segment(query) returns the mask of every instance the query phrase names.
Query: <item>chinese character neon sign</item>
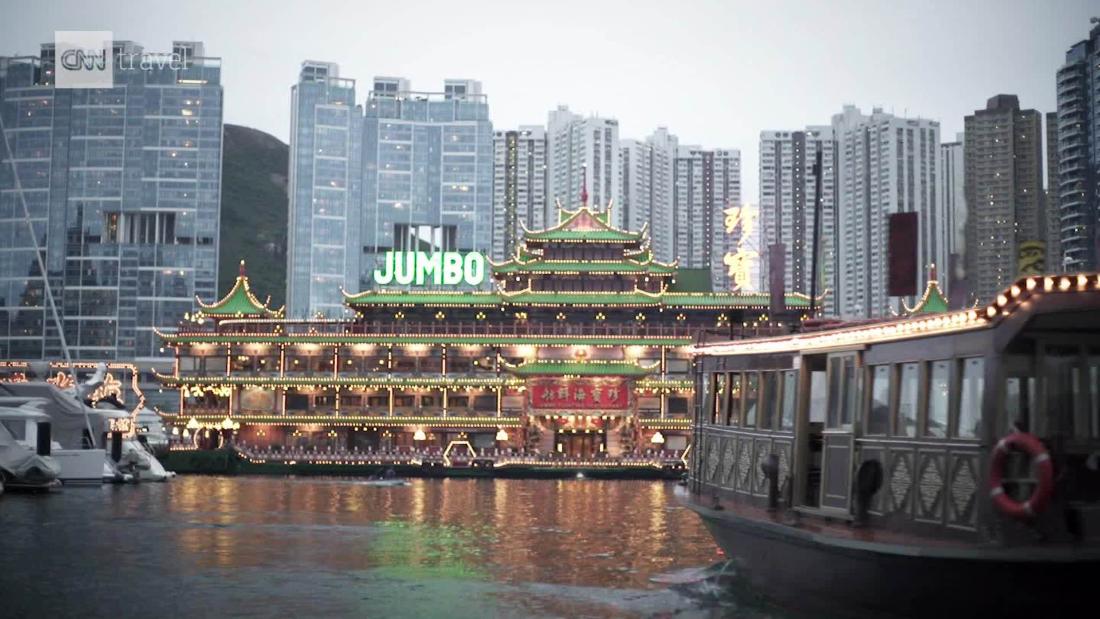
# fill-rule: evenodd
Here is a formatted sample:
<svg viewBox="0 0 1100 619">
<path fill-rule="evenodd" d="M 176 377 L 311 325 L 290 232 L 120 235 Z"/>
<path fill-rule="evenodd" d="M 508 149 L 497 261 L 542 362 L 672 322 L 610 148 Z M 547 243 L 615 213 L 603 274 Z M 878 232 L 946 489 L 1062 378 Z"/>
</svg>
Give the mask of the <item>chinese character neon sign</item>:
<svg viewBox="0 0 1100 619">
<path fill-rule="evenodd" d="M 724 224 L 726 235 L 736 236 L 735 251 L 727 252 L 723 258 L 723 262 L 727 268 L 727 273 L 733 284 L 733 291 L 743 291 L 751 289 L 753 285 L 752 279 L 754 268 L 759 258 L 759 252 L 750 246 L 748 240 L 753 238 L 756 228 L 758 213 L 757 209 L 752 206 L 726 208 L 723 212 L 725 215 Z"/>
</svg>

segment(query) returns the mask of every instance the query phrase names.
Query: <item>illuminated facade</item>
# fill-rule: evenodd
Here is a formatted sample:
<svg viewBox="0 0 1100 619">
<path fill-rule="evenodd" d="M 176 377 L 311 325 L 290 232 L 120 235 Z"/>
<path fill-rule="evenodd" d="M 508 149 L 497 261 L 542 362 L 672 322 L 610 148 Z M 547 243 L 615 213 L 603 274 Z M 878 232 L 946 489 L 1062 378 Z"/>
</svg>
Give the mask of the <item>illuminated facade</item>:
<svg viewBox="0 0 1100 619">
<path fill-rule="evenodd" d="M 240 424 L 239 440 L 262 447 L 317 446 L 336 449 L 443 448 L 455 441 L 467 441 L 475 448 L 504 447 L 584 459 L 620 457 L 649 449 L 686 450 L 690 442 L 689 402 L 692 395 L 690 348 L 701 330 L 719 328 L 728 335 L 758 334 L 755 324 L 767 312 L 768 295 L 721 293 L 688 289 L 697 274 L 653 259 L 647 231 L 631 232 L 610 225 L 611 212 L 583 205 L 575 210 L 558 209 L 556 226 L 528 232 L 509 260 L 491 264 L 492 292 L 427 289 L 371 290 L 346 296 L 345 303 L 357 316 L 350 320 L 288 320 L 253 296 L 243 270 L 232 291 L 216 303 L 207 305 L 175 333 L 162 335 L 177 357 L 174 372 L 160 377 L 165 387 L 179 390 L 180 413 L 166 417 L 177 429 L 221 423 Z M 804 295 L 791 294 L 780 311 L 797 319 L 809 304 Z"/>
</svg>

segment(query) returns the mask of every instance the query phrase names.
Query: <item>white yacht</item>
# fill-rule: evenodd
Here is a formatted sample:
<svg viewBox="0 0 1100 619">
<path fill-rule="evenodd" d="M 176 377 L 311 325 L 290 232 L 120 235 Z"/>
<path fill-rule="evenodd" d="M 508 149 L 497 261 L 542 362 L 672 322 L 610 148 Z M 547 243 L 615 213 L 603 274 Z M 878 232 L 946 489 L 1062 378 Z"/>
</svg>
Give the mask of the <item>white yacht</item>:
<svg viewBox="0 0 1100 619">
<path fill-rule="evenodd" d="M 29 407 L 0 407 L 0 481 L 5 488 L 47 489 L 57 484 L 61 468 L 58 462 L 51 455 L 51 436 L 50 417 Z"/>
<path fill-rule="evenodd" d="M 135 431 L 132 415 L 126 408 L 102 400 L 95 408 L 89 406 L 84 400 L 102 381 L 107 368 L 101 367 L 89 380 L 77 386 L 61 389 L 51 383 L 35 380 L 24 382 L 0 384 L 0 406 L 17 406 L 44 414 L 53 422 L 53 453 L 61 466 L 61 480 L 65 484 L 140 481 L 163 481 L 171 477 L 149 449 L 144 446 Z"/>
</svg>

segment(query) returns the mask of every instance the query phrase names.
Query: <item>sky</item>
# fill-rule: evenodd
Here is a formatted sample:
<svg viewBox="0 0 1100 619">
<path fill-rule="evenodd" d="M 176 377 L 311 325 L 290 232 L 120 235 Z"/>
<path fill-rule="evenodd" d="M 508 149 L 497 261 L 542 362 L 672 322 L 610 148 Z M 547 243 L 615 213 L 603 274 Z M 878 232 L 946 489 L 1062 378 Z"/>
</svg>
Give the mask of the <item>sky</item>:
<svg viewBox="0 0 1100 619">
<path fill-rule="evenodd" d="M 373 75 L 409 77 L 414 90 L 437 91 L 447 77 L 481 80 L 495 129 L 545 123 L 548 111 L 563 103 L 576 112 L 618 118 L 621 138 L 642 138 L 665 126 L 684 143 L 742 151 L 742 201 L 757 201 L 759 131 L 827 124 L 845 103 L 941 121 L 941 140 L 950 142 L 963 127 L 963 118 L 998 93 L 1018 94 L 1022 107 L 1052 112 L 1055 106 L 1055 73 L 1069 46 L 1087 36 L 1090 17 L 1100 16 L 1100 3 L 1090 0 L 922 0 L 909 2 L 861 0 L 726 0 L 626 1 L 431 0 L 268 2 L 218 0 L 77 2 L 0 0 L 0 55 L 37 54 L 39 43 L 52 41 L 54 30 L 111 30 L 116 38 L 138 41 L 150 52 L 170 51 L 171 40 L 204 40 L 207 55 L 222 57 L 226 122 L 258 128 L 288 141 L 290 90 L 303 59 L 338 62 L 342 77 L 357 79 L 357 100 L 364 101 Z"/>
</svg>

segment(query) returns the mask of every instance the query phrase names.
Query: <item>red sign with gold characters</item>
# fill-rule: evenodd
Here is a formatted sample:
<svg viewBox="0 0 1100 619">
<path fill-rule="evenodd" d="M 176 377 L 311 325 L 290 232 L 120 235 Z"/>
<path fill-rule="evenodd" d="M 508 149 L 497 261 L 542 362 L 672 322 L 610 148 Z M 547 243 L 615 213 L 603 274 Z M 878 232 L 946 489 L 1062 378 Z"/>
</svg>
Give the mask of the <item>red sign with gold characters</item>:
<svg viewBox="0 0 1100 619">
<path fill-rule="evenodd" d="M 629 390 L 625 381 L 595 381 L 579 379 L 569 380 L 541 380 L 533 383 L 530 390 L 532 407 L 538 409 L 571 410 L 625 409 L 629 407 Z"/>
</svg>

